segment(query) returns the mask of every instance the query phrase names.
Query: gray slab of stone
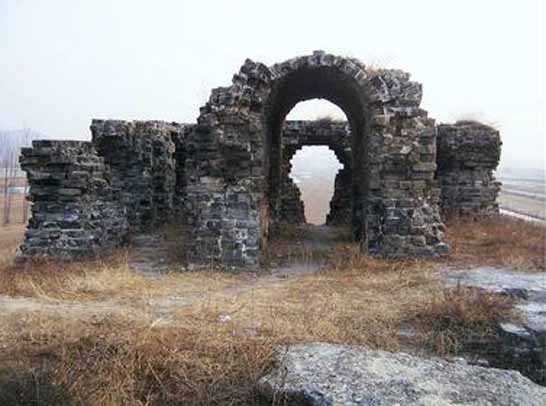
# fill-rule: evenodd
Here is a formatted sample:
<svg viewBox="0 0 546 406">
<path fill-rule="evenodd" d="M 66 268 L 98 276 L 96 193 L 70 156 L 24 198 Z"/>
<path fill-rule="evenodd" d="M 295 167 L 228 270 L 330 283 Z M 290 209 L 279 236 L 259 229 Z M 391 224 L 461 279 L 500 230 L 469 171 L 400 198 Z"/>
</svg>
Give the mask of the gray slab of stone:
<svg viewBox="0 0 546 406">
<path fill-rule="evenodd" d="M 498 343 L 492 343 L 494 350 L 495 359 L 491 360 L 498 366 L 506 367 L 518 370 L 541 384 L 546 384 L 546 273 L 527 273 L 489 267 L 480 267 L 464 271 L 454 270 L 447 270 L 443 274 L 449 286 L 464 286 L 475 287 L 488 292 L 512 296 L 519 299 L 515 307 L 521 312 L 523 318 L 519 321 L 500 323 L 498 327 Z"/>
<path fill-rule="evenodd" d="M 280 364 L 276 370 L 262 379 L 261 384 L 266 397 L 281 404 L 296 405 L 357 405 L 361 406 L 414 405 L 509 405 L 546 406 L 546 388 L 539 386 L 517 372 L 474 366 L 463 363 L 454 363 L 438 359 L 425 359 L 403 353 L 393 353 L 369 350 L 365 348 L 321 343 L 295 345 L 280 351 Z"/>
<path fill-rule="evenodd" d="M 448 271 L 444 273 L 448 285 L 453 286 L 459 285 L 479 288 L 489 292 L 509 295 L 521 299 L 517 307 L 526 316 L 528 327 L 534 331 L 543 333 L 546 332 L 546 273 L 542 272 L 532 273 L 517 272 L 506 269 L 501 269 L 489 267 L 480 267 L 464 271 Z"/>
</svg>

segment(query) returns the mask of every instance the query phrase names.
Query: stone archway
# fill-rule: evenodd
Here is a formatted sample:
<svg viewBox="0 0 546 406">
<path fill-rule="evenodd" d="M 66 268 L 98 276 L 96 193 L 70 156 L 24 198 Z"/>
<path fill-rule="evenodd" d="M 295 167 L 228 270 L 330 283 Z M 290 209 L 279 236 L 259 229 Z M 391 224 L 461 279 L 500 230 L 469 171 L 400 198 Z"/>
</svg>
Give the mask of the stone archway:
<svg viewBox="0 0 546 406">
<path fill-rule="evenodd" d="M 365 238 L 366 228 L 363 217 L 367 204 L 368 180 L 366 176 L 367 170 L 369 149 L 366 144 L 368 139 L 370 118 L 367 83 L 361 83 L 356 79 L 365 75 L 359 66 L 348 60 L 338 61 L 334 56 L 317 53 L 309 57 L 297 58 L 275 66 L 270 69 L 276 73 L 271 83 L 271 90 L 266 102 L 263 114 L 265 129 L 265 171 L 268 175 L 266 196 L 272 212 L 271 217 L 278 217 L 280 181 L 281 171 L 281 144 L 282 125 L 287 114 L 298 102 L 318 98 L 326 99 L 341 108 L 348 119 L 351 129 L 351 145 L 353 166 L 352 193 L 352 228 L 355 239 Z M 267 230 L 267 226 L 263 225 L 261 230 Z"/>
<path fill-rule="evenodd" d="M 439 191 L 434 180 L 436 131 L 433 122 L 419 106 L 421 99 L 421 85 L 409 80 L 409 74 L 398 70 L 371 70 L 355 59 L 340 57 L 316 51 L 313 55 L 299 57 L 270 67 L 247 60 L 229 87 L 214 89 L 208 103 L 202 109 L 196 126 L 188 138 L 186 168 L 188 177 L 186 206 L 189 225 L 188 250 L 190 262 L 205 262 L 216 260 L 228 265 L 256 264 L 267 239 L 271 215 L 277 209 L 279 200 L 275 190 L 280 174 L 280 132 L 285 116 L 297 102 L 312 98 L 326 98 L 346 112 L 353 133 L 351 146 L 353 176 L 351 182 L 353 201 L 352 223 L 354 235 L 361 238 L 363 249 L 389 256 L 435 255 L 445 250 L 438 208 Z"/>
</svg>

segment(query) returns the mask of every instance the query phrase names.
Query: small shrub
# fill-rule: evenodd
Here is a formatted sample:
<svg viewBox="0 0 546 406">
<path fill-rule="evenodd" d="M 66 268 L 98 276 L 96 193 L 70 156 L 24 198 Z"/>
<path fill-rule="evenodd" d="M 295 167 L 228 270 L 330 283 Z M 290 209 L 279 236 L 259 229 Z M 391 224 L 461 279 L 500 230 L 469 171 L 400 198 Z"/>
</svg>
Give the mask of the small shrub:
<svg viewBox="0 0 546 406">
<path fill-rule="evenodd" d="M 419 327 L 423 339 L 426 345 L 436 353 L 440 355 L 456 354 L 462 351 L 467 347 L 478 342 L 491 340 L 495 335 L 498 324 L 504 320 L 518 318 L 513 308 L 514 300 L 508 297 L 482 291 L 476 288 L 458 287 L 457 288 L 443 290 L 430 301 L 422 304 L 423 308 L 414 314 L 413 319 Z"/>
</svg>

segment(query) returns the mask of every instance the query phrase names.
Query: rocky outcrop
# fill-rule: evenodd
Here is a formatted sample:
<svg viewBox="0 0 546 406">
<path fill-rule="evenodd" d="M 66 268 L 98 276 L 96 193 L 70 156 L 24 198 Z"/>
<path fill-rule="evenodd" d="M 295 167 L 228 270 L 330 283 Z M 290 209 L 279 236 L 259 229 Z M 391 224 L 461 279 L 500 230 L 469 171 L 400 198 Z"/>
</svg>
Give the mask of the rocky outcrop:
<svg viewBox="0 0 546 406">
<path fill-rule="evenodd" d="M 23 148 L 20 160 L 21 166 L 27 173 L 30 189 L 29 198 L 32 202 L 32 215 L 27 228 L 24 241 L 20 248 L 21 258 L 34 257 L 71 258 L 94 254 L 112 249 L 118 246 L 125 240 L 128 230 L 125 209 L 119 199 L 118 191 L 113 184 L 110 170 L 91 143 L 75 141 L 34 141 L 31 148 Z"/>
<path fill-rule="evenodd" d="M 488 343 L 482 343 L 478 346 L 480 353 L 491 365 L 502 368 L 514 369 L 529 377 L 536 382 L 546 386 L 546 274 L 542 272 L 532 273 L 519 272 L 502 269 L 484 267 L 465 271 L 451 270 L 443 274 L 449 284 L 455 286 L 460 285 L 474 287 L 487 292 L 509 296 L 519 300 L 515 307 L 522 315 L 521 320 L 501 323 L 497 326 L 498 334 Z"/>
<path fill-rule="evenodd" d="M 374 351 L 359 347 L 316 343 L 296 345 L 279 351 L 279 366 L 261 381 L 266 398 L 280 404 L 305 406 L 318 405 L 385 405 L 457 405 L 542 406 L 546 397 L 546 389 L 532 382 L 517 372 L 474 366 L 437 359 L 426 359 L 402 353 L 392 353 L 381 351 Z"/>
<path fill-rule="evenodd" d="M 443 124 L 438 126 L 437 155 L 438 170 L 437 176 L 441 189 L 441 197 L 440 204 L 442 211 L 446 214 L 469 215 L 480 216 L 498 213 L 498 204 L 496 200 L 500 189 L 500 183 L 495 180 L 493 173 L 500 161 L 501 144 L 499 132 L 493 128 L 478 122 L 470 121 L 460 121 L 454 124 Z"/>
</svg>

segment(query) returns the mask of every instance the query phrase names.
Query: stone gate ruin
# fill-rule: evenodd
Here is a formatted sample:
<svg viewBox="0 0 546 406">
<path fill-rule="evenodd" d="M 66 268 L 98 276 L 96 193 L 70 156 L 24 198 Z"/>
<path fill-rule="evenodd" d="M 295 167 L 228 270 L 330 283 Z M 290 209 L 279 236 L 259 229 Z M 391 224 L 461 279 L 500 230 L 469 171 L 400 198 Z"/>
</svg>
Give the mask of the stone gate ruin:
<svg viewBox="0 0 546 406">
<path fill-rule="evenodd" d="M 29 178 L 32 215 L 21 251 L 23 257 L 47 256 L 64 258 L 104 251 L 123 244 L 129 234 L 175 221 L 183 222 L 186 234 L 184 249 L 189 264 L 217 262 L 229 266 L 256 265 L 276 225 L 285 222 L 305 222 L 299 190 L 289 177 L 290 159 L 304 145 L 327 145 L 345 166 L 337 175 L 328 224 L 349 224 L 363 251 L 391 257 L 436 256 L 447 252 L 440 209 L 478 216 L 498 212 L 496 201 L 499 186 L 492 174 L 499 160 L 501 142 L 497 130 L 475 122 L 436 125 L 421 107 L 422 85 L 410 80 L 410 74 L 399 70 L 370 69 L 355 59 L 335 56 L 320 51 L 268 67 L 248 59 L 233 78 L 231 86 L 214 89 L 207 104 L 201 108 L 196 124 L 137 121 L 92 120 L 92 141 L 37 141 L 22 151 L 21 164 Z M 298 102 L 315 98 L 326 99 L 339 106 L 346 114 L 348 122 L 285 122 L 285 117 Z"/>
</svg>

